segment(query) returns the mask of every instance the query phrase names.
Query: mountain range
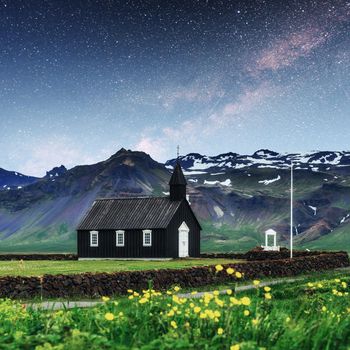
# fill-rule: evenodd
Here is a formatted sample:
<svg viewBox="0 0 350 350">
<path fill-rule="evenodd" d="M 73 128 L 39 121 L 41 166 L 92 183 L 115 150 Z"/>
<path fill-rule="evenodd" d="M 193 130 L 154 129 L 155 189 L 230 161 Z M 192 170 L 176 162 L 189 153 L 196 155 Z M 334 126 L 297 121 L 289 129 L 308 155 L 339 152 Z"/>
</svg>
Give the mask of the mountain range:
<svg viewBox="0 0 350 350">
<path fill-rule="evenodd" d="M 272 227 L 277 232 L 280 245 L 288 244 L 289 228 L 290 166 L 293 161 L 295 188 L 294 215 L 294 231 L 296 245 L 303 248 L 350 249 L 350 152 L 313 152 L 306 154 L 282 154 L 268 150 L 260 150 L 251 155 L 240 155 L 236 153 L 227 153 L 214 156 L 207 156 L 193 153 L 170 160 L 163 164 L 157 162 L 145 153 L 122 149 L 105 161 L 90 165 L 77 166 L 67 170 L 63 165 L 48 171 L 43 178 L 30 177 L 19 173 L 0 169 L 0 252 L 70 252 L 75 251 L 75 226 L 97 197 L 155 195 L 167 195 L 171 171 L 176 161 L 181 162 L 188 184 L 189 200 L 202 225 L 202 251 L 243 251 L 263 243 L 264 231 Z"/>
</svg>

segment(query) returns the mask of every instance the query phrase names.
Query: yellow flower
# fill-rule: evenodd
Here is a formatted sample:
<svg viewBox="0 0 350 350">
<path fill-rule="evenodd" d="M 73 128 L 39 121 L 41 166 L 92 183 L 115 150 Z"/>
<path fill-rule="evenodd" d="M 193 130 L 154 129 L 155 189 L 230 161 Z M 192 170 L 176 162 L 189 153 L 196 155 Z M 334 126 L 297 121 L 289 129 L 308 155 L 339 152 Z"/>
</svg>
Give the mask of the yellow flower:
<svg viewBox="0 0 350 350">
<path fill-rule="evenodd" d="M 307 285 L 309 286 L 307 287 L 313 287 L 314 286 L 313 283 L 309 282 Z"/>
<path fill-rule="evenodd" d="M 192 290 L 191 295 L 195 295 L 199 292 L 196 291 L 193 291 Z"/>
<path fill-rule="evenodd" d="M 230 267 L 226 269 L 227 274 L 231 275 L 236 271 L 232 268 Z"/>
<path fill-rule="evenodd" d="M 149 301 L 148 300 L 147 298 L 141 298 L 139 301 L 140 304 L 143 304 Z"/>
<path fill-rule="evenodd" d="M 207 314 L 203 312 L 200 313 L 200 318 L 203 319 L 205 319 L 207 316 Z"/>
<path fill-rule="evenodd" d="M 291 317 L 287 317 L 285 321 L 287 322 L 285 323 L 289 323 L 291 319 L 289 318 Z"/>
<path fill-rule="evenodd" d="M 324 286 L 320 283 L 318 283 L 317 286 L 318 288 L 322 288 Z"/>
<path fill-rule="evenodd" d="M 232 294 L 232 290 L 231 289 L 227 289 L 226 291 L 227 295 L 231 295 Z"/>
<path fill-rule="evenodd" d="M 103 302 L 107 302 L 111 299 L 107 296 L 103 296 L 102 299 Z"/>
<path fill-rule="evenodd" d="M 131 295 L 127 298 L 130 300 L 131 300 L 135 297 L 132 295 Z"/>
<path fill-rule="evenodd" d="M 251 303 L 251 301 L 249 297 L 242 297 L 240 300 L 242 305 L 249 306 Z"/>
<path fill-rule="evenodd" d="M 218 296 L 220 294 L 219 291 L 215 290 L 214 292 L 213 290 L 213 295 Z"/>
<path fill-rule="evenodd" d="M 187 328 L 190 328 L 190 324 L 191 323 L 187 322 L 183 325 Z"/>
<path fill-rule="evenodd" d="M 240 345 L 238 344 L 234 344 L 236 345 L 232 345 L 230 348 L 230 350 L 240 350 Z"/>
<path fill-rule="evenodd" d="M 170 316 L 174 316 L 174 310 L 170 310 L 167 314 L 167 316 L 172 317 Z"/>
<path fill-rule="evenodd" d="M 341 281 L 341 280 L 337 278 L 336 280 L 335 278 L 335 282 L 340 283 Z"/>
<path fill-rule="evenodd" d="M 327 310 L 326 306 L 322 306 L 322 312 L 326 312 Z"/>
<path fill-rule="evenodd" d="M 121 317 L 125 316 L 124 315 L 124 313 L 123 312 L 119 312 L 118 316 Z"/>
<path fill-rule="evenodd" d="M 136 298 L 137 296 L 138 298 L 139 294 L 138 292 L 134 292 L 133 294 Z"/>
<path fill-rule="evenodd" d="M 219 272 L 223 270 L 223 266 L 219 264 L 220 265 L 216 265 L 215 268 L 217 272 Z"/>
<path fill-rule="evenodd" d="M 234 297 L 230 297 L 230 300 L 231 304 L 236 305 L 240 305 L 241 303 L 241 301 L 240 301 Z"/>
<path fill-rule="evenodd" d="M 254 286 L 258 286 L 260 283 L 260 281 L 258 280 L 253 280 L 253 284 Z"/>
<path fill-rule="evenodd" d="M 249 316 L 250 315 L 250 311 L 248 310 L 244 310 L 244 316 Z"/>
<path fill-rule="evenodd" d="M 111 313 L 109 312 L 105 314 L 105 319 L 109 321 L 115 320 L 114 319 L 114 315 Z"/>
<path fill-rule="evenodd" d="M 270 300 L 272 297 L 270 293 L 265 293 L 265 299 Z"/>
<path fill-rule="evenodd" d="M 175 286 L 174 289 L 174 291 L 178 292 L 179 290 L 180 292 L 180 287 L 179 286 Z"/>
<path fill-rule="evenodd" d="M 268 286 L 265 286 L 264 289 L 265 292 L 270 292 L 271 290 L 272 289 Z"/>
<path fill-rule="evenodd" d="M 194 311 L 195 313 L 199 313 L 201 310 L 201 308 L 197 306 L 195 308 L 194 306 Z"/>
<path fill-rule="evenodd" d="M 255 327 L 259 322 L 259 320 L 257 319 L 254 319 L 253 318 L 252 323 Z"/>
<path fill-rule="evenodd" d="M 215 302 L 218 306 L 223 307 L 224 305 L 224 301 L 221 300 L 217 298 L 216 297 Z"/>
<path fill-rule="evenodd" d="M 170 290 L 166 291 L 167 296 L 168 295 L 172 295 L 172 291 L 168 291 Z"/>
<path fill-rule="evenodd" d="M 237 271 L 235 274 L 236 278 L 238 278 L 238 279 L 242 278 L 242 274 L 241 273 Z"/>
<path fill-rule="evenodd" d="M 129 293 L 133 293 L 133 290 L 129 289 L 126 291 Z"/>
<path fill-rule="evenodd" d="M 347 283 L 345 282 L 340 283 L 342 284 L 342 286 L 344 289 L 347 288 Z"/>
<path fill-rule="evenodd" d="M 178 327 L 176 322 L 175 321 L 171 321 L 170 323 L 171 327 L 173 327 L 175 329 L 179 328 Z"/>
<path fill-rule="evenodd" d="M 220 335 L 222 335 L 224 332 L 223 328 L 218 328 L 217 330 L 217 334 Z"/>
</svg>

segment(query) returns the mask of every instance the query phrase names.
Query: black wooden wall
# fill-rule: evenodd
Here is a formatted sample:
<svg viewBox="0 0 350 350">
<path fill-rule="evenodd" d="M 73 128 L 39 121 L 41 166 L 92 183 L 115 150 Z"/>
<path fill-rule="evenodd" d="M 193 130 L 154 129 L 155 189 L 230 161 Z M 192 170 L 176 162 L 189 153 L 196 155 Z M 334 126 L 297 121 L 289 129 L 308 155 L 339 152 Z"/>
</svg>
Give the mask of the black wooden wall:
<svg viewBox="0 0 350 350">
<path fill-rule="evenodd" d="M 125 241 L 124 247 L 116 247 L 116 235 L 115 230 L 99 230 L 99 247 L 90 247 L 90 231 L 78 231 L 78 240 L 77 238 L 78 246 L 78 257 L 83 258 L 158 258 L 162 258 L 167 257 L 166 253 L 167 249 L 166 244 L 166 229 L 154 229 L 152 232 L 152 246 L 148 247 L 143 247 L 143 234 L 142 230 L 125 230 Z"/>
</svg>

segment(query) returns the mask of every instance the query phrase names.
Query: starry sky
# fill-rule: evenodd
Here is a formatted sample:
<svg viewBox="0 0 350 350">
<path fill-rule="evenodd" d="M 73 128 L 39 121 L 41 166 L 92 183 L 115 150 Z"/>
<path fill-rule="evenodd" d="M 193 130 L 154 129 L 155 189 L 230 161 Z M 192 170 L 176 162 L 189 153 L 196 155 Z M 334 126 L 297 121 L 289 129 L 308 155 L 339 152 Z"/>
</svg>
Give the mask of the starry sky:
<svg viewBox="0 0 350 350">
<path fill-rule="evenodd" d="M 261 147 L 281 152 L 304 152 L 314 150 L 350 150 L 350 2 L 346 0 L 249 0 L 244 1 L 184 0 L 120 0 L 0 0 L 0 167 L 42 177 L 52 167 L 63 164 L 68 168 L 104 160 L 121 148 L 146 151 L 159 162 L 176 157 L 176 144 L 180 145 L 182 154 L 193 152 L 212 155 L 231 151 L 249 155 Z"/>
</svg>

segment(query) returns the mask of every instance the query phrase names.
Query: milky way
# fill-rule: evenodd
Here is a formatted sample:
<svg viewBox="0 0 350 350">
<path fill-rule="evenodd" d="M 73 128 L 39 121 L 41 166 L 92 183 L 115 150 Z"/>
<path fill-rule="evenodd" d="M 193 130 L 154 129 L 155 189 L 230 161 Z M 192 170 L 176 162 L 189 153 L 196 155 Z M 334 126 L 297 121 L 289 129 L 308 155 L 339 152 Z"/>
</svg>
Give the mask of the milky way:
<svg viewBox="0 0 350 350">
<path fill-rule="evenodd" d="M 1 124 L 0 167 L 40 176 L 48 169 L 63 162 L 67 167 L 103 160 L 121 147 L 144 150 L 161 162 L 176 155 L 176 145 L 180 144 L 182 153 L 195 152 L 210 154 L 228 152 L 251 153 L 260 148 L 269 148 L 278 151 L 349 150 L 350 92 L 350 3 L 346 1 L 138 1 L 57 1 L 1 0 L 0 5 L 0 118 Z"/>
</svg>

